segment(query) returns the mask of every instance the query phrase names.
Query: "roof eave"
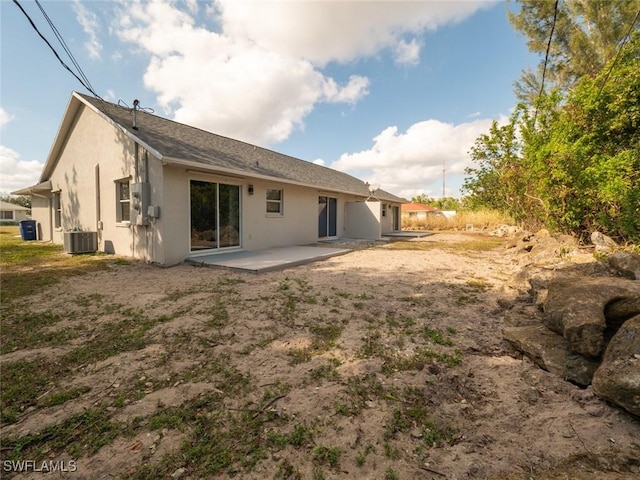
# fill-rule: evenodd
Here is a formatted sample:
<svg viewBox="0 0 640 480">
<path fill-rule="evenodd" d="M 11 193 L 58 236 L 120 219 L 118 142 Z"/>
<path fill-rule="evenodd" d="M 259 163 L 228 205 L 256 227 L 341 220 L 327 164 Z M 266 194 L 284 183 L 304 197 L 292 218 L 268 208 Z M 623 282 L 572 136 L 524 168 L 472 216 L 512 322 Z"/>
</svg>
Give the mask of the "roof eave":
<svg viewBox="0 0 640 480">
<path fill-rule="evenodd" d="M 76 92 L 73 92 L 68 103 L 62 120 L 59 127 L 39 180 L 41 182 L 48 180 L 56 164 L 62 149 L 70 133 L 73 124 L 82 106 L 88 108 L 110 124 L 135 142 L 139 144 L 156 157 L 161 160 L 162 156 L 158 151 L 151 147 L 100 110 L 87 101 Z"/>
<path fill-rule="evenodd" d="M 47 180 L 38 184 L 18 190 L 9 193 L 13 195 L 33 195 L 37 192 L 50 192 L 52 188 L 51 181 Z"/>
<path fill-rule="evenodd" d="M 218 173 L 222 175 L 228 175 L 240 178 L 252 178 L 299 186 L 311 188 L 323 191 L 339 193 L 352 195 L 366 199 L 367 195 L 362 193 L 348 190 L 342 190 L 326 186 L 295 181 L 288 179 L 235 169 L 233 169 L 217 166 L 209 165 L 199 162 L 167 156 L 161 158 L 163 165 L 172 165 L 183 166 L 195 171 L 200 171 L 204 173 Z"/>
</svg>

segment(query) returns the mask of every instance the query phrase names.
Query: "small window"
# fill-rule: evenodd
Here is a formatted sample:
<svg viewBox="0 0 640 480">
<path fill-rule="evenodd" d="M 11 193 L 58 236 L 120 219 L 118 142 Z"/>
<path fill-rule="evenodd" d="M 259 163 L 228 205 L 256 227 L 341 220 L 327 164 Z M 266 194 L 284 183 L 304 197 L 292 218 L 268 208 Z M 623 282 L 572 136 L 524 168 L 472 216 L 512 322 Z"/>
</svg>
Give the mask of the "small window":
<svg viewBox="0 0 640 480">
<path fill-rule="evenodd" d="M 131 203 L 130 196 L 130 186 L 129 179 L 124 179 L 126 180 L 116 181 L 116 187 L 117 201 L 116 220 L 119 222 L 130 222 L 130 207 Z"/>
<path fill-rule="evenodd" d="M 387 204 L 382 204 L 382 217 L 386 217 L 387 213 Z"/>
<path fill-rule="evenodd" d="M 268 189 L 267 192 L 266 213 L 270 214 L 283 214 L 283 190 Z"/>
<path fill-rule="evenodd" d="M 0 220 L 12 220 L 14 219 L 13 215 L 13 211 L 0 211 Z"/>
<path fill-rule="evenodd" d="M 62 227 L 61 220 L 62 215 L 61 196 L 61 192 L 53 192 L 53 199 L 54 221 L 54 228 L 58 229 Z"/>
</svg>

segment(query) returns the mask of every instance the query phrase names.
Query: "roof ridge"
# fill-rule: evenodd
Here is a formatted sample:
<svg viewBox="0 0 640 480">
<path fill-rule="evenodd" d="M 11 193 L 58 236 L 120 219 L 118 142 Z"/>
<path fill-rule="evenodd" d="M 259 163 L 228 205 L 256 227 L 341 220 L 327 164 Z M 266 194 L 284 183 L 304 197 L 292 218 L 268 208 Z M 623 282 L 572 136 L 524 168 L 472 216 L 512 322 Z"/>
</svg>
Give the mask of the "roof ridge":
<svg viewBox="0 0 640 480">
<path fill-rule="evenodd" d="M 311 161 L 265 147 L 251 143 L 247 141 L 224 135 L 214 132 L 169 118 L 140 110 L 138 110 L 139 114 L 142 114 L 150 116 L 182 126 L 224 139 L 243 144 L 249 147 L 257 148 L 267 152 L 288 157 L 292 159 L 306 162 L 317 167 L 327 169 L 335 172 L 346 173 L 323 165 L 316 164 Z M 109 104 L 114 107 L 126 110 L 133 110 L 130 108 L 126 108 L 112 102 L 102 99 L 100 100 L 103 102 Z M 86 99 L 98 99 L 90 95 L 74 92 Z"/>
<path fill-rule="evenodd" d="M 191 160 L 211 166 L 216 164 L 213 159 L 218 161 L 218 167 L 248 170 L 258 173 L 255 169 L 263 170 L 262 174 L 284 181 L 298 183 L 323 189 L 354 194 L 366 197 L 368 192 L 368 183 L 348 173 L 258 145 L 226 136 L 139 109 L 135 128 L 126 120 L 124 112 L 131 113 L 132 109 L 82 93 L 74 92 L 79 100 L 87 104 L 145 146 L 153 149 L 160 157 L 189 159 L 191 153 Z M 378 190 L 382 199 L 402 202 L 406 200 L 382 189 Z"/>
</svg>

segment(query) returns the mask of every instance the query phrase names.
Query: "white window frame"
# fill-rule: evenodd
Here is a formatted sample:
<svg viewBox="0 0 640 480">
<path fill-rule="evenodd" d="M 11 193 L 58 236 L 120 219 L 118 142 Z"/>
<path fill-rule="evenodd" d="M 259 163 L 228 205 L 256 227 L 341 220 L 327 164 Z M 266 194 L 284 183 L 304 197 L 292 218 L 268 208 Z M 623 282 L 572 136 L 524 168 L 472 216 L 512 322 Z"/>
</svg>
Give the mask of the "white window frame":
<svg viewBox="0 0 640 480">
<path fill-rule="evenodd" d="M 115 185 L 116 193 L 115 191 L 116 209 L 116 223 L 130 224 L 131 196 L 131 184 L 130 179 L 128 176 L 127 178 L 119 179 L 115 181 Z M 127 184 L 129 192 L 129 195 L 127 199 L 121 198 L 122 194 L 122 188 L 124 184 Z"/>
<path fill-rule="evenodd" d="M 283 216 L 284 212 L 284 193 L 282 189 L 266 189 L 266 214 L 269 216 Z M 279 199 L 270 198 L 270 192 L 278 192 Z M 277 206 L 277 210 L 273 211 L 268 210 L 270 205 L 272 206 Z"/>
<path fill-rule="evenodd" d="M 61 195 L 61 191 L 53 192 L 52 202 L 53 216 L 53 224 L 55 229 L 60 230 L 62 229 L 62 208 Z"/>
<path fill-rule="evenodd" d="M 0 212 L 0 220 L 9 221 L 13 221 L 15 217 L 14 215 L 14 211 L 8 210 L 4 210 Z M 7 215 L 8 213 L 8 217 Z"/>
</svg>

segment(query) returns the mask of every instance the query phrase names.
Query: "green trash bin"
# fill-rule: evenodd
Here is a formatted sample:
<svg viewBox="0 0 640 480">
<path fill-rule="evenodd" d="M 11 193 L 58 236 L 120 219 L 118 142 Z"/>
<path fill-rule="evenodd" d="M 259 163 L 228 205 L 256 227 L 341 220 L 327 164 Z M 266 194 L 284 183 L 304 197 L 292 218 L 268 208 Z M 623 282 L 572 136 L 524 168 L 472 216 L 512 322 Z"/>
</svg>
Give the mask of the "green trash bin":
<svg viewBox="0 0 640 480">
<path fill-rule="evenodd" d="M 22 240 L 26 241 L 37 240 L 36 221 L 32 220 L 23 220 L 19 222 L 20 226 L 20 231 Z"/>
</svg>

